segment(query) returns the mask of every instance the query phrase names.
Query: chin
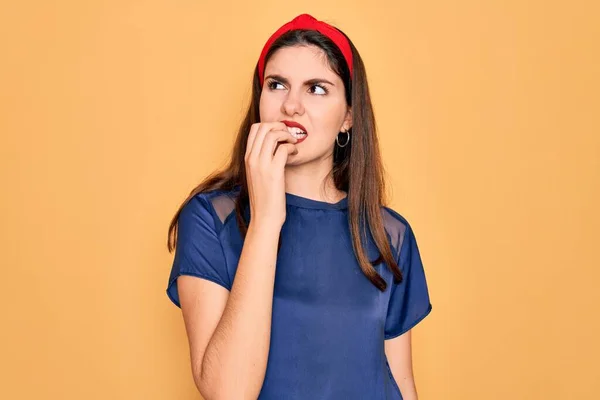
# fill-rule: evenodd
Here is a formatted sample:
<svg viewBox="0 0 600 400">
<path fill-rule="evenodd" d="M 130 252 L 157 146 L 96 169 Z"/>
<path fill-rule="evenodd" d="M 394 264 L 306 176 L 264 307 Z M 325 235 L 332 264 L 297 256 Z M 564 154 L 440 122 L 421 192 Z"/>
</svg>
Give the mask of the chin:
<svg viewBox="0 0 600 400">
<path fill-rule="evenodd" d="M 298 155 L 294 155 L 292 156 L 288 156 L 287 161 L 285 165 L 288 166 L 296 166 L 302 164 L 302 162 L 299 158 Z"/>
<path fill-rule="evenodd" d="M 297 160 L 293 159 L 290 157 L 289 156 L 285 165 L 288 166 L 292 166 L 297 165 L 299 164 Z"/>
</svg>

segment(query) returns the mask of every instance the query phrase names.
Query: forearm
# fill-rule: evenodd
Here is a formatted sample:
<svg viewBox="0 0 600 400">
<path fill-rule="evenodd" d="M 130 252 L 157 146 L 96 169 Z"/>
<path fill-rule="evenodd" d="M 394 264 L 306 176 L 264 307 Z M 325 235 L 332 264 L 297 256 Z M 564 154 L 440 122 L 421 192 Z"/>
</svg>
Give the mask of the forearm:
<svg viewBox="0 0 600 400">
<path fill-rule="evenodd" d="M 414 380 L 411 376 L 407 376 L 396 381 L 401 392 L 402 396 L 404 400 L 418 400 L 418 397 Z"/>
<path fill-rule="evenodd" d="M 263 384 L 269 351 L 275 270 L 280 229 L 277 225 L 259 224 L 253 226 L 251 222 L 245 239 L 233 285 L 221 319 L 207 347 L 202 364 L 200 381 L 203 395 L 207 400 L 218 399 L 256 399 Z"/>
</svg>

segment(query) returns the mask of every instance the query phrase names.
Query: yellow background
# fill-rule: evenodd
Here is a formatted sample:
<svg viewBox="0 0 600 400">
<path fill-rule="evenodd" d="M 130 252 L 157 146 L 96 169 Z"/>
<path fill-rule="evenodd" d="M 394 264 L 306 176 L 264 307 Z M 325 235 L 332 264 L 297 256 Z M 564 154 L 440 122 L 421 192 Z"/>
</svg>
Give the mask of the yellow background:
<svg viewBox="0 0 600 400">
<path fill-rule="evenodd" d="M 308 12 L 339 26 L 350 36 L 366 61 L 385 162 L 393 189 L 391 205 L 411 221 L 421 248 L 431 292 L 433 313 L 414 330 L 415 373 L 421 399 L 600 399 L 599 246 L 600 229 L 599 8 L 596 1 L 480 1 L 212 2 L 181 0 L 63 1 L 5 1 L 0 7 L 0 115 L 2 308 L 0 398 L 11 399 L 195 399 L 182 317 L 164 294 L 172 257 L 165 247 L 167 224 L 187 192 L 226 158 L 249 94 L 252 70 L 264 42 L 273 31 L 299 13 Z"/>
</svg>

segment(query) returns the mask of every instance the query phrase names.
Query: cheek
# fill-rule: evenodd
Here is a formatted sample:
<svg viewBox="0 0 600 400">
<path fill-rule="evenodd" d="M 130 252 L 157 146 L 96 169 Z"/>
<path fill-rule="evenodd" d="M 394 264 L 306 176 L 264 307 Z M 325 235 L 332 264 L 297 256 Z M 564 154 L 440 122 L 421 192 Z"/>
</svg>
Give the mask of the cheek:
<svg viewBox="0 0 600 400">
<path fill-rule="evenodd" d="M 278 101 L 276 97 L 263 92 L 261 95 L 259 103 L 259 110 L 261 121 L 268 121 L 275 120 L 279 114 L 279 105 Z"/>
<path fill-rule="evenodd" d="M 260 119 L 261 121 L 265 121 L 265 116 L 264 114 L 266 110 L 265 101 L 264 95 L 262 93 L 259 99 L 259 109 Z"/>
<path fill-rule="evenodd" d="M 344 111 L 340 109 L 339 105 L 335 104 L 328 104 L 322 103 L 311 108 L 310 111 L 311 119 L 319 124 L 321 130 L 325 133 L 337 135 L 340 124 L 343 119 Z"/>
</svg>

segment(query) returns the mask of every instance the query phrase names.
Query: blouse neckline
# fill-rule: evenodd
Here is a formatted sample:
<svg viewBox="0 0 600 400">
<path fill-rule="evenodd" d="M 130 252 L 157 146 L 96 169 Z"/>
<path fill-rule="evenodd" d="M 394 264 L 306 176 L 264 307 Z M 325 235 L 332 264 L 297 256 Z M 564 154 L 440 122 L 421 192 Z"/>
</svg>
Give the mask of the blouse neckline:
<svg viewBox="0 0 600 400">
<path fill-rule="evenodd" d="M 304 208 L 316 209 L 329 210 L 340 210 L 348 208 L 348 197 L 347 195 L 342 199 L 335 203 L 330 203 L 323 201 L 308 198 L 285 192 L 287 205 L 291 205 Z"/>
</svg>

